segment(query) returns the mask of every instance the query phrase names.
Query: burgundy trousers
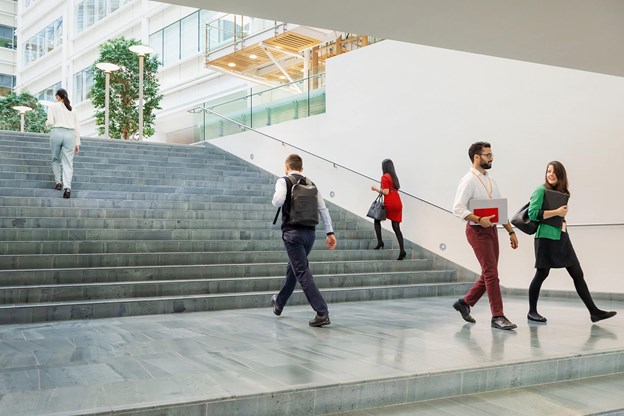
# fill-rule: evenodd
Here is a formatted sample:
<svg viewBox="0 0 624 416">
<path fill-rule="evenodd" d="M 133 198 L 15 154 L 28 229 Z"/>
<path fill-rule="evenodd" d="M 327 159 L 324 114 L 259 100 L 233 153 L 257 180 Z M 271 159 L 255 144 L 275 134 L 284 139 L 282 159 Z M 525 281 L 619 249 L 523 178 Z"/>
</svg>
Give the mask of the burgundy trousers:
<svg viewBox="0 0 624 416">
<path fill-rule="evenodd" d="M 468 242 L 472 247 L 478 260 L 482 270 L 480 277 L 473 285 L 465 295 L 463 299 L 470 307 L 474 306 L 481 297 L 487 292 L 491 310 L 492 317 L 504 315 L 502 298 L 500 288 L 498 274 L 499 242 L 496 227 L 485 228 L 478 226 L 473 226 L 468 222 L 466 226 L 466 234 Z"/>
</svg>

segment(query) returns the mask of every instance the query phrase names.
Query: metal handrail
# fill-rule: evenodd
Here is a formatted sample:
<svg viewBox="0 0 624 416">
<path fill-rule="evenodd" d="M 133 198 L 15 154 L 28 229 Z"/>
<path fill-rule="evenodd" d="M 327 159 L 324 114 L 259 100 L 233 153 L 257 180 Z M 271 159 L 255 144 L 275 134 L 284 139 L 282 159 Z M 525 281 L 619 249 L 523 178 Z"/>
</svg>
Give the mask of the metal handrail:
<svg viewBox="0 0 624 416">
<path fill-rule="evenodd" d="M 236 124 L 244 129 L 253 131 L 261 135 L 281 143 L 284 147 L 287 145 L 299 151 L 315 157 L 331 164 L 335 168 L 339 167 L 350 172 L 374 182 L 378 182 L 378 180 L 362 173 L 328 159 L 280 139 L 246 125 L 226 116 L 216 112 L 210 108 L 204 106 L 193 108 L 193 110 L 198 109 L 202 111 L 207 112 Z M 449 213 L 451 213 L 451 211 L 429 201 L 425 200 L 403 190 L 399 190 L 398 192 L 424 203 Z"/>
<path fill-rule="evenodd" d="M 309 151 L 251 127 L 245 125 L 231 118 L 216 112 L 210 108 L 202 106 L 193 108 L 193 110 L 198 109 L 202 111 L 207 112 L 236 124 L 244 129 L 253 131 L 261 135 L 281 143 L 284 146 L 288 145 L 293 148 L 327 162 L 331 164 L 335 168 L 339 167 L 357 175 L 375 182 L 378 180 L 362 173 L 340 164 Z M 622 226 L 624 223 L 585 223 L 583 224 L 567 224 L 567 227 L 576 227 L 580 228 L 589 227 L 601 227 Z M 400 190 L 398 192 L 407 196 L 451 214 L 452 214 L 452 211 L 436 204 L 416 196 L 408 192 Z"/>
</svg>

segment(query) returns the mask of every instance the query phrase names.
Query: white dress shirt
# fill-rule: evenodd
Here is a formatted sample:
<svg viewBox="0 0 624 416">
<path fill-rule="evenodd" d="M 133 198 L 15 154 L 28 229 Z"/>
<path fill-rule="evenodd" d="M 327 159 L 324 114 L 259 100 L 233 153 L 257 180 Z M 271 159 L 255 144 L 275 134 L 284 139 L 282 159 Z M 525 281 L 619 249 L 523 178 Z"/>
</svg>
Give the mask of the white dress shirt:
<svg viewBox="0 0 624 416">
<path fill-rule="evenodd" d="M 319 213 L 324 224 L 325 232 L 327 233 L 334 232 L 330 215 L 320 191 L 317 187 L 318 192 L 317 195 Z M 286 182 L 282 176 L 277 181 L 275 187 L 275 192 L 272 201 L 273 206 L 278 207 L 282 206 L 287 196 L 287 187 Z M 296 171 L 292 171 L 289 173 L 303 176 L 302 172 Z"/>
<path fill-rule="evenodd" d="M 499 189 L 494 180 L 487 173 L 483 174 L 472 166 L 468 173 L 460 180 L 454 201 L 453 208 L 453 214 L 463 220 L 472 213 L 468 208 L 468 204 L 471 199 L 494 199 L 501 198 Z"/>
<path fill-rule="evenodd" d="M 74 131 L 74 136 L 76 140 L 75 144 L 79 146 L 81 142 L 80 141 L 79 124 L 77 112 L 74 106 L 70 112 L 65 106 L 63 102 L 56 102 L 48 107 L 46 127 L 56 127 L 70 129 Z"/>
</svg>

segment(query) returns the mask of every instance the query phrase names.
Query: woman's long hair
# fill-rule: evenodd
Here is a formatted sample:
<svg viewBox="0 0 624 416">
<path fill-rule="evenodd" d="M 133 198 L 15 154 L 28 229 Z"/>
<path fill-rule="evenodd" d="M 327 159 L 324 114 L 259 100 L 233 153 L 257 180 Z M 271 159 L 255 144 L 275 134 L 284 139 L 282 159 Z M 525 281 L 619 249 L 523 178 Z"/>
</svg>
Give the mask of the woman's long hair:
<svg viewBox="0 0 624 416">
<path fill-rule="evenodd" d="M 56 95 L 57 96 L 62 99 L 65 106 L 69 111 L 72 111 L 72 107 L 69 100 L 67 91 L 66 90 L 61 88 L 62 89 L 57 90 Z"/>
<path fill-rule="evenodd" d="M 397 177 L 394 165 L 391 159 L 386 159 L 382 161 L 382 170 L 383 174 L 388 174 L 392 177 L 393 185 L 396 190 L 400 189 L 400 185 L 398 177 Z"/>
<path fill-rule="evenodd" d="M 551 161 L 547 166 L 545 177 L 545 188 L 560 192 L 565 193 L 569 195 L 567 174 L 565 168 L 561 162 L 557 161 Z M 553 186 L 549 184 L 546 178 L 549 166 L 553 166 L 553 171 L 557 178 L 557 185 L 553 187 Z"/>
</svg>

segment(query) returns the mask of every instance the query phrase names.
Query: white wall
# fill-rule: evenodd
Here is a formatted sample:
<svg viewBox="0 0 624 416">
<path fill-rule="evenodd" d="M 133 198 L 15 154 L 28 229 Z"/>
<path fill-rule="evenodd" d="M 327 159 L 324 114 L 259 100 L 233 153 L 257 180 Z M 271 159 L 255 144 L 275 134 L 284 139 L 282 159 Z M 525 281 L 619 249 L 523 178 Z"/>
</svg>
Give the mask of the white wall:
<svg viewBox="0 0 624 416">
<path fill-rule="evenodd" d="M 458 181 L 471 165 L 466 152 L 472 141 L 486 140 L 492 143 L 495 156 L 492 174 L 509 200 L 510 212 L 519 208 L 542 181 L 547 163 L 557 158 L 567 166 L 572 196 L 568 218 L 572 238 L 591 291 L 624 292 L 624 280 L 620 277 L 619 244 L 624 236 L 624 225 L 575 227 L 575 224 L 622 223 L 619 210 L 624 198 L 621 194 L 619 161 L 624 149 L 624 103 L 624 78 L 396 42 L 386 41 L 333 59 L 327 62 L 327 114 L 266 128 L 267 133 L 375 178 L 381 176 L 381 160 L 388 157 L 394 160 L 403 190 L 450 210 Z M 478 271 L 478 264 L 464 236 L 463 224 L 446 212 L 404 196 L 404 233 L 407 238 L 470 269 Z M 356 213 L 364 214 L 374 196 L 370 189 L 371 182 L 304 155 L 305 170 L 319 185 L 327 198 Z M 211 142 L 280 175 L 283 159 L 294 150 L 254 133 L 217 139 Z M 506 232 L 501 230 L 501 283 L 507 287 L 526 288 L 533 274 L 533 239 L 528 236 L 520 235 L 520 248 L 514 252 L 510 249 Z M 573 290 L 572 282 L 564 271 L 553 271 L 543 288 Z M 445 252 L 439 249 L 440 242 L 447 245 Z M 336 194 L 333 199 L 328 196 L 332 189 Z"/>
</svg>

